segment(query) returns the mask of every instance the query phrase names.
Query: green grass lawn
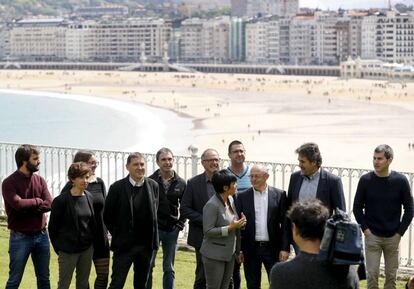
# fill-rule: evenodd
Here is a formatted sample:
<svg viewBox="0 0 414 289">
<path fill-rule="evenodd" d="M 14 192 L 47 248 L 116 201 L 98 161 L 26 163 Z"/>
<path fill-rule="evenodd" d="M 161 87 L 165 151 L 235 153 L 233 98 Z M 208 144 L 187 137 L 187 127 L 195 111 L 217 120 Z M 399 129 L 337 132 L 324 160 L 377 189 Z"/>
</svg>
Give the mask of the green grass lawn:
<svg viewBox="0 0 414 289">
<path fill-rule="evenodd" d="M 195 256 L 193 252 L 178 251 L 176 257 L 176 289 L 191 289 L 194 280 Z M 8 250 L 9 231 L 4 227 L 0 227 L 0 287 L 4 287 L 8 277 L 8 267 L 9 263 Z M 36 280 L 31 260 L 29 259 L 23 279 L 20 288 L 36 288 Z M 161 266 L 162 262 L 161 250 L 157 257 L 156 266 L 153 275 L 154 276 L 153 285 L 153 289 L 162 289 L 162 270 Z M 51 280 L 52 288 L 56 288 L 58 279 L 58 269 L 57 256 L 52 249 L 51 264 L 50 262 Z M 132 269 L 125 286 L 126 289 L 133 289 Z M 262 288 L 267 289 L 269 286 L 267 280 L 265 271 L 263 269 L 262 276 Z M 90 284 L 92 284 L 95 277 L 95 273 L 92 265 Z M 403 281 L 398 281 L 397 288 L 401 289 L 405 288 Z M 366 281 L 360 281 L 361 288 L 366 288 Z M 244 278 L 242 278 L 242 288 L 246 288 Z M 71 289 L 75 289 L 74 281 L 72 282 Z M 379 280 L 383 285 L 383 279 Z"/>
</svg>

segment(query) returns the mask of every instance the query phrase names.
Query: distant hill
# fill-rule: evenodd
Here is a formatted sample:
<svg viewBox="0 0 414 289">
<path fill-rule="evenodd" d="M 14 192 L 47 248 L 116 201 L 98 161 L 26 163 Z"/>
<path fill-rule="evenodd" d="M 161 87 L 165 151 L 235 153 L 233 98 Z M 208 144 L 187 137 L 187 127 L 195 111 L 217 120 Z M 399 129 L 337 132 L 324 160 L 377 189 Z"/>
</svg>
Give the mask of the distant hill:
<svg viewBox="0 0 414 289">
<path fill-rule="evenodd" d="M 0 0 L 0 18 L 7 19 L 19 18 L 27 16 L 36 16 L 40 15 L 59 16 L 73 12 L 77 7 L 94 6 L 106 4 L 118 4 L 128 6 L 133 11 L 139 4 L 147 4 L 148 2 L 159 3 L 164 1 L 160 0 L 148 1 L 144 0 Z"/>
</svg>

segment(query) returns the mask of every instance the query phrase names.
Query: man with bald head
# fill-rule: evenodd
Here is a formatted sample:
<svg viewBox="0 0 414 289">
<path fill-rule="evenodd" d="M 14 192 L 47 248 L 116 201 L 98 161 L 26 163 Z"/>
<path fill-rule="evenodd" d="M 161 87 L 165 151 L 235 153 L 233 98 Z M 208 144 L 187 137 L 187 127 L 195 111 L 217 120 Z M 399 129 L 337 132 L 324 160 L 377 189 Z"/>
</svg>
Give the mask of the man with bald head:
<svg viewBox="0 0 414 289">
<path fill-rule="evenodd" d="M 288 260 L 289 252 L 289 242 L 288 237 L 284 228 L 285 224 L 286 206 L 286 192 L 270 186 L 267 183 L 269 176 L 267 169 L 260 165 L 255 165 L 251 168 L 250 177 L 252 187 L 239 193 L 237 197 L 236 204 L 237 210 L 239 214 L 244 213 L 248 221 L 244 230 L 241 231 L 242 238 L 241 247 L 244 258 L 244 268 L 246 281 L 248 289 L 259 289 L 261 286 L 261 274 L 262 264 L 264 265 L 268 276 L 272 267 L 276 262 Z"/>
<path fill-rule="evenodd" d="M 187 243 L 195 248 L 196 256 L 196 264 L 194 289 L 206 289 L 206 283 L 201 254 L 199 251 L 203 240 L 203 220 L 202 215 L 204 206 L 207 202 L 215 193 L 211 180 L 214 173 L 219 170 L 219 164 L 220 160 L 218 152 L 213 149 L 206 149 L 201 156 L 201 162 L 204 169 L 204 172 L 188 180 L 186 190 L 185 190 L 182 198 L 180 211 L 182 217 L 189 219 L 189 229 Z"/>
</svg>

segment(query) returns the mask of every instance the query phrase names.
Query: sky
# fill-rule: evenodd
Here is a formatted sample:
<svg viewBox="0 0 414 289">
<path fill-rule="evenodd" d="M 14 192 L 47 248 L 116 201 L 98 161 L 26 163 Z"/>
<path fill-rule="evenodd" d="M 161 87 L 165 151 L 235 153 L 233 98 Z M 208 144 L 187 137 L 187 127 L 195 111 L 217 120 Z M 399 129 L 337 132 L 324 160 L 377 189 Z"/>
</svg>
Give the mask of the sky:
<svg viewBox="0 0 414 289">
<path fill-rule="evenodd" d="M 339 8 L 349 9 L 356 8 L 383 8 L 388 7 L 388 0 L 334 0 L 336 1 L 330 0 L 300 0 L 300 7 L 305 7 L 325 9 L 336 10 Z M 403 3 L 407 5 L 414 5 L 414 0 L 391 0 L 391 4 L 399 3 Z"/>
</svg>

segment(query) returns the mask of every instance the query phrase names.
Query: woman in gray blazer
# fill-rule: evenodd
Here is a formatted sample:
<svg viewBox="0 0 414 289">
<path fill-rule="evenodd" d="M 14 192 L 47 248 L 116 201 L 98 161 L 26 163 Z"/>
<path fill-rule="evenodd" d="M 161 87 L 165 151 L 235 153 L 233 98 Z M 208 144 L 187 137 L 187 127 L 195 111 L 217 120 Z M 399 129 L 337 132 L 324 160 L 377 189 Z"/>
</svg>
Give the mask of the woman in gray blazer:
<svg viewBox="0 0 414 289">
<path fill-rule="evenodd" d="M 236 177 L 227 170 L 221 170 L 213 175 L 212 179 L 212 183 L 216 192 L 205 205 L 203 209 L 203 230 L 204 236 L 200 252 L 201 252 L 205 273 L 207 289 L 228 289 L 233 270 L 235 255 L 239 253 L 240 236 L 239 229 L 246 225 L 246 217 L 242 214 L 241 218 L 238 217 L 232 196 L 235 194 L 237 188 Z"/>
</svg>

